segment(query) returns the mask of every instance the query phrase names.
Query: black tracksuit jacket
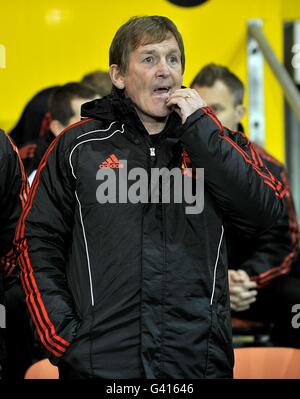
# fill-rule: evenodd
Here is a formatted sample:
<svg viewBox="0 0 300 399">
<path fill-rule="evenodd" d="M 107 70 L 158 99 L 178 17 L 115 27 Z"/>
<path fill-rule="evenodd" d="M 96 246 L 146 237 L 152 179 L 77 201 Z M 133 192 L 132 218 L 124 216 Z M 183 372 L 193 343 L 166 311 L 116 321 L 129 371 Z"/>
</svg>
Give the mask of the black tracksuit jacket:
<svg viewBox="0 0 300 399">
<path fill-rule="evenodd" d="M 11 139 L 0 129 L 0 303 L 1 307 L 0 312 L 0 326 L 5 325 L 3 318 L 4 312 L 2 305 L 5 305 L 5 296 L 4 287 L 9 285 L 15 280 L 16 266 L 16 257 L 13 251 L 13 241 L 18 220 L 24 207 L 28 192 L 28 187 L 22 163 L 19 157 L 17 148 Z M 5 329 L 0 328 L 0 360 L 5 357 L 4 342 L 4 335 Z"/>
<path fill-rule="evenodd" d="M 256 282 L 258 288 L 263 288 L 270 284 L 275 279 L 286 274 L 293 273 L 296 266 L 296 260 L 299 253 L 299 227 L 298 223 L 291 191 L 289 185 L 287 174 L 284 165 L 255 143 L 253 147 L 256 151 L 257 157 L 261 157 L 266 166 L 277 179 L 282 182 L 287 190 L 284 199 L 284 209 L 281 216 L 277 220 L 269 229 L 261 234 L 251 238 L 244 237 L 242 232 L 230 226 L 226 226 L 229 262 L 229 268 L 245 270 L 252 280 Z"/>
<path fill-rule="evenodd" d="M 252 148 L 246 138 L 238 133 L 226 131 L 209 108 L 198 110 L 182 125 L 177 113 L 172 113 L 153 151 L 149 136 L 139 119 L 130 99 L 125 99 L 122 93 L 114 89 L 111 96 L 85 104 L 82 109 L 82 121 L 66 129 L 50 146 L 41 163 L 32 187 L 31 195 L 18 227 L 17 236 L 22 281 L 27 297 L 27 303 L 41 341 L 49 352 L 50 358 L 70 378 L 228 378 L 232 377 L 233 359 L 230 313 L 227 278 L 227 255 L 223 224 L 226 219 L 251 236 L 269 227 L 281 213 L 285 189 L 256 159 Z M 100 183 L 96 178 L 97 170 L 113 160 L 127 161 L 128 171 L 138 167 L 150 172 L 150 168 L 180 168 L 184 174 L 188 156 L 183 156 L 183 149 L 187 153 L 193 167 L 204 168 L 205 194 L 204 211 L 199 214 L 185 214 L 186 203 L 99 203 L 95 196 Z M 115 164 L 114 171 L 118 174 L 120 170 Z"/>
</svg>

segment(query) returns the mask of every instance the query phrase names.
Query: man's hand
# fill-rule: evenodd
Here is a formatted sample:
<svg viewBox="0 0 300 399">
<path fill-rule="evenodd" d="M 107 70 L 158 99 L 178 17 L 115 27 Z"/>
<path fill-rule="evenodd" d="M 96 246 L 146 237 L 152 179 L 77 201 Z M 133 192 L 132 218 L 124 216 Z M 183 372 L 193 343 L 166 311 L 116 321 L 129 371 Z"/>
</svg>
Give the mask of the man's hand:
<svg viewBox="0 0 300 399">
<path fill-rule="evenodd" d="M 250 308 L 250 304 L 256 301 L 257 291 L 253 289 L 258 285 L 255 282 L 251 281 L 248 275 L 245 271 L 241 270 L 236 270 L 238 271 L 228 269 L 230 299 L 231 309 L 235 311 L 242 311 L 246 310 Z"/>
<path fill-rule="evenodd" d="M 173 107 L 176 112 L 178 113 L 182 120 L 182 124 L 184 124 L 187 118 L 197 110 L 208 105 L 206 103 L 199 95 L 196 90 L 187 88 L 185 89 L 179 89 L 172 93 L 165 104 L 169 107 Z"/>
</svg>

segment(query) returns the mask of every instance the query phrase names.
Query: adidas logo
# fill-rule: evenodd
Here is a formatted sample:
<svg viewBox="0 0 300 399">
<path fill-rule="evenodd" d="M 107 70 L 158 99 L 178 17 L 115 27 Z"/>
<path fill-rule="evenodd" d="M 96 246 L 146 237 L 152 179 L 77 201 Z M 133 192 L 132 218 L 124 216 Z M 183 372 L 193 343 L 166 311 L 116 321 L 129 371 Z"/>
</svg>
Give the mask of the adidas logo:
<svg viewBox="0 0 300 399">
<path fill-rule="evenodd" d="M 116 156 L 115 154 L 111 154 L 110 156 L 105 159 L 106 160 L 101 163 L 100 162 L 99 168 L 117 168 L 115 169 L 123 168 L 123 165 Z"/>
</svg>

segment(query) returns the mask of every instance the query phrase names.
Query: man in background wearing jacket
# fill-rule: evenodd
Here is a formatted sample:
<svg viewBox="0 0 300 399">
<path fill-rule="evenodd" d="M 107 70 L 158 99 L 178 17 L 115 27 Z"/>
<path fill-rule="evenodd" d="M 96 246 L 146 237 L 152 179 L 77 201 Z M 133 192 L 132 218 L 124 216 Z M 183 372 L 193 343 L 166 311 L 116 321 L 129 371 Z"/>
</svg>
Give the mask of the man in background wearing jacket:
<svg viewBox="0 0 300 399">
<path fill-rule="evenodd" d="M 228 226 L 227 237 L 227 243 L 229 247 L 229 287 L 232 312 L 236 317 L 270 323 L 275 324 L 270 334 L 274 344 L 278 346 L 300 347 L 300 331 L 292 326 L 291 320 L 293 316 L 291 312 L 293 305 L 300 303 L 300 281 L 295 272 L 297 257 L 299 253 L 299 228 L 286 172 L 284 166 L 277 160 L 256 144 L 252 144 L 269 169 L 286 187 L 288 191 L 285 197 L 285 207 L 282 215 L 272 227 L 257 237 L 249 239 L 231 226 Z M 215 111 L 222 124 L 231 130 L 243 132 L 241 121 L 245 112 L 245 108 L 243 104 L 244 87 L 240 79 L 227 68 L 219 65 L 209 64 L 202 68 L 193 81 L 192 85 Z"/>
<path fill-rule="evenodd" d="M 49 98 L 49 102 L 48 107 L 50 120 L 48 129 L 44 136 L 36 140 L 37 148 L 35 151 L 34 156 L 28 166 L 28 179 L 30 186 L 31 186 L 39 164 L 44 154 L 51 143 L 60 133 L 64 129 L 68 126 L 80 120 L 81 105 L 84 103 L 97 98 L 97 93 L 91 88 L 86 86 L 82 83 L 74 82 L 70 82 L 54 89 Z"/>
<path fill-rule="evenodd" d="M 185 59 L 182 38 L 175 25 L 166 16 L 133 17 L 117 31 L 110 48 L 110 75 L 114 86 L 111 95 L 82 105 L 82 121 L 66 129 L 50 146 L 38 170 L 26 208 L 20 220 L 17 238 L 23 286 L 27 296 L 29 310 L 42 343 L 48 351 L 50 360 L 59 366 L 60 378 L 231 378 L 233 363 L 229 297 L 227 281 L 227 257 L 223 223 L 227 220 L 250 236 L 271 226 L 281 214 L 285 189 L 262 164 L 255 163 L 251 146 L 245 136 L 225 130 L 212 111 L 194 90 L 182 87 Z M 178 172 L 185 185 L 193 188 L 194 200 L 190 200 L 178 190 Z M 202 173 L 204 167 L 205 205 L 201 207 L 203 181 Z M 166 179 L 167 174 L 172 172 L 177 178 Z M 166 188 L 175 195 L 166 196 Z M 156 179 L 158 169 L 162 174 Z"/>
<path fill-rule="evenodd" d="M 0 130 L 0 379 L 2 374 L 2 367 L 6 372 L 6 362 L 7 360 L 5 344 L 6 338 L 6 297 L 5 290 L 8 291 L 12 290 L 17 278 L 16 265 L 16 257 L 13 251 L 13 242 L 16 226 L 27 197 L 28 191 L 28 187 L 23 166 L 19 157 L 18 151 L 15 145 L 9 137 L 4 132 Z"/>
</svg>

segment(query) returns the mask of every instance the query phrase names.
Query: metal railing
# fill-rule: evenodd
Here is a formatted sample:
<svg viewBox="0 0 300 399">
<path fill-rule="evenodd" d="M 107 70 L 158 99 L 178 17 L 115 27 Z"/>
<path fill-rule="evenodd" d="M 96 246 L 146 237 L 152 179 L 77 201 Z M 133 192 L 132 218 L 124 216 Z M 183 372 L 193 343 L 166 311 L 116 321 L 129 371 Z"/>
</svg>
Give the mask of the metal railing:
<svg viewBox="0 0 300 399">
<path fill-rule="evenodd" d="M 290 109 L 286 110 L 286 136 L 289 140 L 289 158 L 287 163 L 289 167 L 289 178 L 297 214 L 300 219 L 300 133 L 300 94 L 294 82 L 284 66 L 279 61 L 263 33 L 261 20 L 250 20 L 248 23 L 248 34 L 250 39 L 256 42 L 260 52 L 270 67 L 281 86 L 288 105 L 289 105 Z M 258 132 L 261 135 L 259 136 L 262 142 L 264 139 L 264 133 Z M 260 95 L 260 92 L 256 92 L 254 100 L 260 104 L 255 97 Z M 254 111 L 259 115 L 259 111 L 264 112 L 254 107 Z"/>
<path fill-rule="evenodd" d="M 288 73 L 284 67 L 279 61 L 264 35 L 264 34 L 260 25 L 254 22 L 250 22 L 248 26 L 249 33 L 257 42 L 263 54 L 271 69 L 281 85 L 285 96 L 287 101 L 294 112 L 299 122 L 300 122 L 300 95 L 298 91 L 296 86 Z"/>
</svg>

